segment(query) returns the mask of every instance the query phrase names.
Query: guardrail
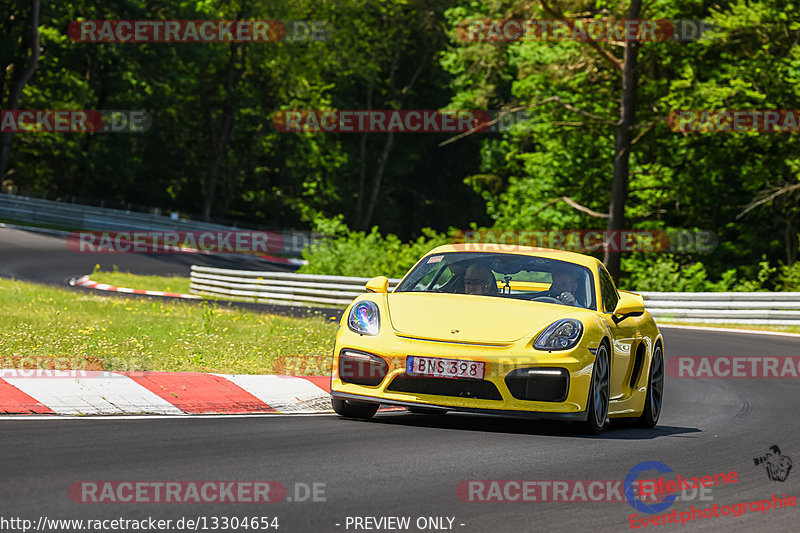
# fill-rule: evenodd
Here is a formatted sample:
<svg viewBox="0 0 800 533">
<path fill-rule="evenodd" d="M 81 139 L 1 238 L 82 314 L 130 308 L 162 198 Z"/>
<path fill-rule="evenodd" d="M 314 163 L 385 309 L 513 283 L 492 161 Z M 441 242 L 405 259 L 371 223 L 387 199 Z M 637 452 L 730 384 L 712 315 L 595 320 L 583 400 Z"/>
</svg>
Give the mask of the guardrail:
<svg viewBox="0 0 800 533">
<path fill-rule="evenodd" d="M 190 291 L 195 294 L 203 294 L 250 302 L 291 305 L 301 305 L 310 304 L 343 307 L 347 305 L 356 297 L 365 292 L 365 285 L 369 278 L 255 271 L 233 270 L 193 265 L 191 269 L 190 282 Z M 389 286 L 391 290 L 399 283 L 400 279 L 389 279 Z"/>
<path fill-rule="evenodd" d="M 717 293 L 699 292 L 641 292 L 644 299 L 645 306 L 654 317 L 660 319 L 672 319 L 684 322 L 722 323 L 793 325 L 800 325 L 800 292 L 721 292 Z"/>
<path fill-rule="evenodd" d="M 248 231 L 244 229 L 206 222 L 171 217 L 162 215 L 54 201 L 0 193 L 0 217 L 28 223 L 47 225 L 91 231 L 158 231 L 167 230 L 178 231 Z M 303 249 L 314 241 L 315 236 L 308 232 L 292 231 L 281 231 L 284 241 L 284 249 L 282 253 L 299 256 Z"/>
<path fill-rule="evenodd" d="M 342 307 L 347 305 L 356 297 L 365 292 L 364 286 L 370 278 L 232 270 L 194 265 L 191 269 L 191 292 L 247 301 L 277 304 L 299 305 L 310 304 Z M 800 292 L 744 292 L 703 293 L 681 292 L 642 292 L 646 308 L 657 319 L 669 319 L 687 322 L 762 324 L 800 325 Z M 390 279 L 390 291 L 399 283 L 400 279 Z"/>
</svg>

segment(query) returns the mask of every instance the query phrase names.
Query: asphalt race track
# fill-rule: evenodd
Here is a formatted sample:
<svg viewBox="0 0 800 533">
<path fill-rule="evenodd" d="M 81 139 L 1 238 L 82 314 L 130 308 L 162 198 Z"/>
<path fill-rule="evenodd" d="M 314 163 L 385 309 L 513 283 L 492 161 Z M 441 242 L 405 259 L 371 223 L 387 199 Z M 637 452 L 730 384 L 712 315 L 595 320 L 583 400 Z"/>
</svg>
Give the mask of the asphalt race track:
<svg viewBox="0 0 800 533">
<path fill-rule="evenodd" d="M 233 257 L 221 254 L 139 254 L 75 253 L 68 250 L 65 238 L 29 231 L 0 228 L 0 276 L 51 284 L 66 285 L 70 279 L 91 273 L 97 263 L 103 271 L 111 271 L 115 265 L 120 271 L 146 275 L 175 275 L 188 276 L 192 264 L 224 268 L 240 268 L 254 270 L 283 271 L 288 269 L 259 259 L 239 256 Z"/>
<path fill-rule="evenodd" d="M 462 502 L 455 489 L 465 480 L 623 480 L 636 464 L 650 460 L 663 462 L 684 478 L 737 472 L 738 482 L 716 487 L 705 500 L 679 501 L 663 513 L 730 505 L 784 495 L 797 496 L 800 478 L 797 466 L 784 481 L 770 481 L 764 467 L 753 463 L 774 444 L 795 461 L 800 460 L 800 389 L 797 379 L 680 379 L 667 377 L 664 407 L 658 427 L 648 431 L 618 425 L 599 437 L 584 437 L 572 425 L 457 414 L 438 416 L 383 412 L 370 421 L 355 421 L 326 416 L 41 419 L 33 418 L 0 419 L 0 517 L 47 519 L 173 519 L 206 517 L 207 531 L 212 531 L 213 517 L 278 517 L 279 532 L 401 531 L 525 532 L 536 531 L 630 531 L 629 515 L 639 514 L 628 502 Z M 256 504 L 75 503 L 68 490 L 75 481 L 278 481 L 288 488 L 287 499 L 278 503 Z M 663 328 L 667 358 L 682 355 L 800 356 L 800 337 Z M 54 283 L 90 271 L 97 258 L 66 258 L 46 245 L 46 237 L 0 230 L 0 273 Z M 797 531 L 798 506 L 699 519 L 680 525 L 650 525 L 646 531 Z M 104 256 L 108 263 L 143 273 L 180 272 L 194 258 L 123 256 Z M 355 517 L 411 517 L 409 529 L 376 528 L 372 521 L 355 522 Z M 447 517 L 441 527 L 417 528 L 419 517 Z M 317 501 L 305 497 L 311 485 L 317 484 Z M 1 531 L 20 531 L 6 526 Z"/>
</svg>

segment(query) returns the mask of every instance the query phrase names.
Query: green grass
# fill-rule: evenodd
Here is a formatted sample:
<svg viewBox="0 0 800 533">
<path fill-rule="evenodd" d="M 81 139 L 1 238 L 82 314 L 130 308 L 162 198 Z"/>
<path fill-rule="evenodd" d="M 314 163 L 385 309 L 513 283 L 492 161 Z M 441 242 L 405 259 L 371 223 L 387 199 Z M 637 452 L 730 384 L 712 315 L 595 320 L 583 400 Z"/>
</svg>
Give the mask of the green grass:
<svg viewBox="0 0 800 533">
<path fill-rule="evenodd" d="M 768 331 L 781 332 L 800 333 L 800 326 L 788 325 L 750 324 L 721 323 L 695 323 L 683 322 L 676 320 L 658 319 L 657 324 L 674 325 L 681 325 L 703 327 L 729 328 L 736 329 Z"/>
<path fill-rule="evenodd" d="M 94 370 L 191 371 L 254 374 L 326 375 L 330 373 L 331 352 L 338 321 L 322 317 L 296 318 L 217 308 L 211 303 L 169 302 L 102 296 L 0 278 L 0 368 L 36 368 Z"/>
<path fill-rule="evenodd" d="M 118 272 L 104 272 L 96 270 L 90 275 L 90 279 L 97 282 L 122 287 L 158 291 L 174 292 L 186 294 L 190 294 L 190 282 L 189 278 L 180 276 L 169 276 L 141 275 Z"/>
<path fill-rule="evenodd" d="M 80 231 L 80 229 L 71 227 L 52 224 L 33 222 L 26 221 L 3 217 L 0 217 L 0 223 L 8 224 L 25 227 L 44 229 L 48 229 L 71 232 Z"/>
<path fill-rule="evenodd" d="M 119 287 L 190 294 L 190 279 L 179 276 L 150 276 L 125 273 L 116 271 L 110 272 L 103 272 L 96 269 L 90 274 L 90 279 L 99 283 L 103 283 Z M 206 293 L 199 295 L 211 299 L 251 302 L 258 301 L 253 298 L 222 295 L 210 295 Z M 340 309 L 345 306 L 317 303 L 313 306 L 334 309 Z M 257 300 L 261 303 L 274 303 L 270 300 Z"/>
<path fill-rule="evenodd" d="M 122 287 L 151 290 L 184 293 L 189 294 L 189 279 L 184 277 L 145 276 L 118 272 L 102 272 L 97 270 L 89 276 L 94 281 Z M 800 333 L 800 325 L 758 325 L 736 324 L 702 323 L 689 323 L 678 320 L 662 319 L 657 320 L 658 323 L 678 325 L 757 330 L 796 333 Z"/>
</svg>

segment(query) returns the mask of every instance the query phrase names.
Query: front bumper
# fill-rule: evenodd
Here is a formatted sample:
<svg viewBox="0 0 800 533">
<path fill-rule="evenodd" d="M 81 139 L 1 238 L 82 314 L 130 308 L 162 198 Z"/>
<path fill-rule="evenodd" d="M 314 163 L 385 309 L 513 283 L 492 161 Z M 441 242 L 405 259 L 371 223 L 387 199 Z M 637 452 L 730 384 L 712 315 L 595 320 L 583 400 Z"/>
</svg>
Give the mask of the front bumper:
<svg viewBox="0 0 800 533">
<path fill-rule="evenodd" d="M 587 410 L 571 413 L 544 412 L 538 411 L 528 411 L 510 410 L 441 405 L 429 403 L 422 403 L 416 402 L 381 399 L 380 403 L 386 405 L 404 407 L 421 407 L 439 409 L 443 412 L 448 411 L 454 411 L 481 414 L 495 415 L 517 417 L 535 419 L 544 419 L 574 421 L 587 421 Z M 375 397 L 363 396 L 354 394 L 342 393 L 332 391 L 331 397 L 337 399 L 368 402 L 375 403 Z"/>
<path fill-rule="evenodd" d="M 584 338 L 573 350 L 550 352 L 536 350 L 531 347 L 532 339 L 528 338 L 506 345 L 482 345 L 424 340 L 397 336 L 392 333 L 371 337 L 363 336 L 340 330 L 335 347 L 331 388 L 333 398 L 406 407 L 427 407 L 456 411 L 536 418 L 571 420 L 587 420 L 587 402 L 596 347 Z M 406 360 L 407 356 L 422 356 L 485 362 L 484 380 L 470 380 L 437 378 L 444 387 L 438 392 L 433 381 L 420 388 L 419 382 L 430 378 L 411 378 L 406 373 Z M 555 401 L 537 401 L 520 399 L 519 388 L 515 389 L 517 398 L 509 388 L 506 378 L 512 372 L 527 369 L 561 369 L 568 377 L 565 393 Z M 348 377 L 340 375 L 339 359 L 342 350 L 354 350 L 382 358 L 386 363 L 386 376 L 373 386 L 348 382 Z M 462 387 L 466 392 L 459 393 Z"/>
</svg>

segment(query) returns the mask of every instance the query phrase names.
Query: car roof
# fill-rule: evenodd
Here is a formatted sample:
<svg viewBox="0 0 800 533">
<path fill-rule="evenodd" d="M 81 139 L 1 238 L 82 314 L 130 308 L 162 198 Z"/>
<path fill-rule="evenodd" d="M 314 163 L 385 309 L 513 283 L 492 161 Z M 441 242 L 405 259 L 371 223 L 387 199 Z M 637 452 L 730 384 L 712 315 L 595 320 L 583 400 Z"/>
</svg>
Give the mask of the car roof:
<svg viewBox="0 0 800 533">
<path fill-rule="evenodd" d="M 544 257 L 556 260 L 564 261 L 594 269 L 598 266 L 599 260 L 592 256 L 568 251 L 537 247 L 484 243 L 459 243 L 455 244 L 443 245 L 430 251 L 426 256 L 431 254 L 453 252 L 470 252 L 511 254 Z"/>
</svg>

